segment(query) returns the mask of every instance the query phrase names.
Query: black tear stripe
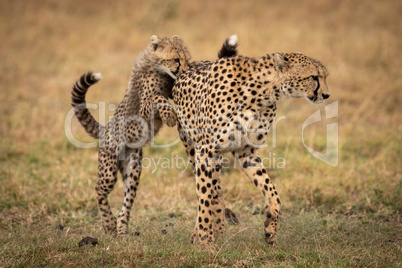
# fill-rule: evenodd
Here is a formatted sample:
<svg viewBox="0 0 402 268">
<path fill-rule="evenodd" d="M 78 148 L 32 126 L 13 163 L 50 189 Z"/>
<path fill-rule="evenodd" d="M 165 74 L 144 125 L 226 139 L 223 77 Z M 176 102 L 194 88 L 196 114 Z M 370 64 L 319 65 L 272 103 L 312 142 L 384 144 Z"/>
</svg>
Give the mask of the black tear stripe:
<svg viewBox="0 0 402 268">
<path fill-rule="evenodd" d="M 316 99 L 317 99 L 318 93 L 319 87 L 320 89 L 320 84 L 319 80 L 317 76 L 312 76 L 313 80 L 315 80 L 317 83 L 317 87 L 314 92 L 315 98 Z"/>
</svg>

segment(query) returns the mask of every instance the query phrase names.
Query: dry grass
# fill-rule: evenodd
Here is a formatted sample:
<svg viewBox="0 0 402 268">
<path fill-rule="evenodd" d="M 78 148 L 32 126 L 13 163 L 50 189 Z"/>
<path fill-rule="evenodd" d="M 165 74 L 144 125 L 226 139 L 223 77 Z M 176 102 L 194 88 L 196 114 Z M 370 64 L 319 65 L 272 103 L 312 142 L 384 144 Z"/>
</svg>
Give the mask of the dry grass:
<svg viewBox="0 0 402 268">
<path fill-rule="evenodd" d="M 94 265 L 119 266 L 349 266 L 401 267 L 402 161 L 402 111 L 401 107 L 402 67 L 400 50 L 402 46 L 402 4 L 398 1 L 281 1 L 273 4 L 268 1 L 128 1 L 116 3 L 105 1 L 85 1 L 81 3 L 51 0 L 27 1 L 0 1 L 0 93 L 2 118 L 0 125 L 0 266 L 90 266 Z M 102 235 L 93 188 L 96 182 L 96 149 L 80 149 L 71 145 L 65 137 L 64 120 L 70 106 L 70 92 L 73 82 L 87 70 L 101 71 L 105 78 L 89 92 L 87 99 L 91 102 L 119 103 L 124 93 L 133 59 L 148 44 L 150 35 L 180 35 L 190 48 L 194 59 L 214 59 L 223 40 L 235 32 L 239 37 L 241 54 L 259 57 L 267 53 L 299 51 L 321 60 L 331 72 L 327 82 L 331 92 L 330 101 L 339 101 L 339 117 L 328 121 L 339 123 L 339 166 L 331 167 L 314 158 L 305 150 L 301 140 L 301 127 L 308 116 L 325 106 L 312 106 L 302 99 L 280 103 L 278 116 L 286 115 L 286 119 L 278 123 L 275 147 L 263 150 L 260 155 L 268 156 L 270 152 L 286 160 L 286 168 L 273 168 L 269 173 L 279 189 L 284 206 L 278 246 L 271 248 L 263 244 L 261 216 L 252 214 L 262 207 L 262 197 L 237 169 L 224 169 L 223 180 L 227 205 L 240 213 L 242 225 L 230 227 L 225 235 L 219 238 L 220 252 L 215 257 L 187 243 L 195 215 L 195 197 L 192 172 L 174 168 L 145 169 L 131 222 L 132 235 L 126 241 Z M 311 125 L 306 133 L 307 144 L 315 148 L 325 148 L 325 123 Z M 144 154 L 156 159 L 184 154 L 183 146 L 179 143 L 168 149 L 147 148 Z M 97 248 L 78 248 L 78 241 L 85 235 L 97 236 L 100 242 Z M 121 204 L 122 186 L 119 182 L 111 197 L 111 202 L 116 212 Z M 176 130 L 164 128 L 157 142 L 174 141 L 177 137 Z M 90 141 L 78 123 L 73 121 L 73 132 L 81 141 Z M 168 218 L 168 213 L 175 213 L 176 218 Z"/>
</svg>

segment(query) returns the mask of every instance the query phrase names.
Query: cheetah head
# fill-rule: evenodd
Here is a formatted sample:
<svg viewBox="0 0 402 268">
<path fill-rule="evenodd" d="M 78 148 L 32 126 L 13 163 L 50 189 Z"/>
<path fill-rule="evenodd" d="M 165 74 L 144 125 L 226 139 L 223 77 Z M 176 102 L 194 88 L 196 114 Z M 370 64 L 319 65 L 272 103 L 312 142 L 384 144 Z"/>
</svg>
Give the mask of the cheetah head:
<svg viewBox="0 0 402 268">
<path fill-rule="evenodd" d="M 310 58 L 300 53 L 292 53 L 282 54 L 276 53 L 273 58 L 277 69 L 283 82 L 281 85 L 281 90 L 284 95 L 291 98 L 303 97 L 310 102 L 315 104 L 319 104 L 321 103 L 330 96 L 328 88 L 326 84 L 326 79 L 329 74 L 325 66 L 317 60 Z"/>
<path fill-rule="evenodd" d="M 189 61 L 191 57 L 189 52 L 185 44 L 182 39 L 178 36 L 166 37 L 161 39 L 154 35 L 153 34 L 150 41 L 149 52 L 152 58 L 152 63 L 155 69 L 162 74 L 166 74 L 170 76 L 174 80 L 183 72 L 189 68 Z"/>
</svg>

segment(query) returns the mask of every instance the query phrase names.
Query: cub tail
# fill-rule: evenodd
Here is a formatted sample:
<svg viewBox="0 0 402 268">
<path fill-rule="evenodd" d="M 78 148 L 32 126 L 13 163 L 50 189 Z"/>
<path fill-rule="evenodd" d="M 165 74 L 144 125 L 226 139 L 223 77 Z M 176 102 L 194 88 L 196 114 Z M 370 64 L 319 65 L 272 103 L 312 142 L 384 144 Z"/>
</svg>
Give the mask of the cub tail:
<svg viewBox="0 0 402 268">
<path fill-rule="evenodd" d="M 96 121 L 87 108 L 86 103 L 85 96 L 90 86 L 91 86 L 98 82 L 103 76 L 99 73 L 95 73 L 89 72 L 82 75 L 76 82 L 73 87 L 71 95 L 72 95 L 72 105 L 74 109 L 75 114 L 79 121 L 86 131 L 91 137 L 99 139 L 100 133 L 104 131 L 104 127 Z"/>
</svg>

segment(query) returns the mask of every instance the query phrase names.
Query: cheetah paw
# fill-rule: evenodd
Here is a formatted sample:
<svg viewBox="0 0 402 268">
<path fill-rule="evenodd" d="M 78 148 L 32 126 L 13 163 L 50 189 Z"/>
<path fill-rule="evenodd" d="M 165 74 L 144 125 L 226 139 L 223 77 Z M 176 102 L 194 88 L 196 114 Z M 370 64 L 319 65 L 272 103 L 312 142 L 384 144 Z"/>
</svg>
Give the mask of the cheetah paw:
<svg viewBox="0 0 402 268">
<path fill-rule="evenodd" d="M 170 113 L 170 114 L 162 116 L 162 122 L 168 126 L 169 127 L 173 127 L 175 126 L 177 121 L 177 117 L 175 113 Z"/>
<path fill-rule="evenodd" d="M 229 209 L 227 208 L 225 208 L 225 217 L 227 221 L 232 223 L 236 225 L 240 224 L 239 223 L 239 221 L 235 213 Z"/>
<path fill-rule="evenodd" d="M 265 242 L 269 244 L 270 245 L 275 245 L 276 241 L 276 233 L 265 233 Z"/>
</svg>

